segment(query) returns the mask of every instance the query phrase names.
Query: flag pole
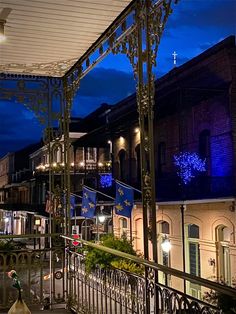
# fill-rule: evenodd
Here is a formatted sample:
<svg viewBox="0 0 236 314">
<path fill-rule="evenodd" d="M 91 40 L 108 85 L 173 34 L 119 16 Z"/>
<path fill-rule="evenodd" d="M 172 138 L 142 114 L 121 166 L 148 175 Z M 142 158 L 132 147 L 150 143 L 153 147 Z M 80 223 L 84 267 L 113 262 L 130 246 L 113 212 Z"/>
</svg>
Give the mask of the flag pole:
<svg viewBox="0 0 236 314">
<path fill-rule="evenodd" d="M 112 234 L 114 237 L 114 206 L 112 206 L 112 211 L 111 209 L 112 217 Z"/>
<path fill-rule="evenodd" d="M 82 199 L 83 197 L 79 195 L 72 193 L 71 194 L 71 195 Z"/>
<path fill-rule="evenodd" d="M 131 188 L 136 191 L 140 193 L 141 195 L 142 193 L 142 191 L 137 189 L 132 186 L 118 180 L 115 180 L 115 182 L 117 182 L 127 187 Z"/>
<path fill-rule="evenodd" d="M 85 185 L 83 185 L 84 187 L 98 193 L 104 196 L 113 200 L 114 200 L 116 199 L 106 194 L 94 189 L 89 187 Z"/>
<path fill-rule="evenodd" d="M 85 240 L 87 240 L 87 217 L 85 217 Z"/>
</svg>

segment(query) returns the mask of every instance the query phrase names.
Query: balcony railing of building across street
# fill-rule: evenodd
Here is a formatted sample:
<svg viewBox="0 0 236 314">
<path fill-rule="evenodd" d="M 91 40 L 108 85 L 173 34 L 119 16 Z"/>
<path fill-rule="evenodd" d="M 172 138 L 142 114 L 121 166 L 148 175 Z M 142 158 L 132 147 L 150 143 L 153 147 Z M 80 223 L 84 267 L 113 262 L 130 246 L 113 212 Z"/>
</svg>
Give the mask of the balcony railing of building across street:
<svg viewBox="0 0 236 314">
<path fill-rule="evenodd" d="M 79 254 L 72 244 L 73 238 L 56 234 L 51 235 L 53 241 L 49 241 L 50 235 L 39 235 L 4 236 L 0 236 L 0 241 L 13 240 L 23 240 L 27 238 L 27 244 L 22 250 L 0 251 L 0 272 L 1 278 L 0 309 L 5 309 L 10 307 L 17 297 L 15 289 L 11 286 L 11 282 L 6 273 L 13 269 L 17 272 L 22 284 L 24 300 L 31 309 L 44 309 L 66 307 L 80 313 L 179 313 L 223 313 L 220 309 L 215 306 L 193 297 L 175 289 L 170 279 L 166 285 L 154 283 L 154 272 L 163 273 L 172 279 L 177 279 L 180 284 L 185 280 L 201 287 L 202 293 L 212 290 L 230 297 L 235 297 L 235 289 L 225 286 L 152 262 L 84 240 L 79 240 L 83 246 L 92 248 L 121 257 L 148 269 L 148 278 L 114 268 L 104 270 L 101 265 L 97 265 L 96 269 L 86 274 L 85 263 L 86 255 Z M 38 247 L 33 248 L 33 238 L 38 238 L 37 243 Z"/>
<path fill-rule="evenodd" d="M 109 172 L 110 172 L 112 168 L 111 161 L 107 160 L 109 161 L 97 162 L 83 162 L 76 163 L 72 162 L 70 166 L 70 169 L 71 173 L 75 173 L 94 172 L 96 171 L 100 173 Z M 51 165 L 47 164 L 42 164 L 38 165 L 35 169 L 36 173 L 43 173 L 48 172 L 50 168 L 51 169 L 55 172 L 59 172 L 63 170 L 65 166 L 65 163 L 53 162 Z"/>
</svg>

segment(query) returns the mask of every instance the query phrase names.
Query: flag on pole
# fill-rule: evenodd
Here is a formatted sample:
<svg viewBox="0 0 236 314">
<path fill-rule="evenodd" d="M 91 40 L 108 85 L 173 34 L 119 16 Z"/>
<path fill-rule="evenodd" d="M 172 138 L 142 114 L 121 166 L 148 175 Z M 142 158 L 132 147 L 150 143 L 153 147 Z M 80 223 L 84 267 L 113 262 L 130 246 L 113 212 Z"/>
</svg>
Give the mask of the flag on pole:
<svg viewBox="0 0 236 314">
<path fill-rule="evenodd" d="M 72 195 L 71 193 L 70 198 L 70 207 L 71 217 L 72 217 L 76 216 L 75 205 L 75 195 Z"/>
<path fill-rule="evenodd" d="M 83 194 L 81 212 L 81 216 L 85 217 L 86 218 L 93 218 L 95 213 L 96 205 L 96 192 L 88 189 L 85 187 L 83 187 Z"/>
<path fill-rule="evenodd" d="M 75 211 L 75 195 L 70 194 L 70 211 L 71 217 L 74 217 L 76 212 Z M 64 192 L 63 199 L 63 207 L 65 211 L 66 209 L 66 196 Z"/>
<path fill-rule="evenodd" d="M 126 186 L 118 182 L 116 182 L 116 193 L 115 206 L 115 210 L 116 214 L 130 218 L 134 202 L 134 193 L 133 189 Z"/>
<path fill-rule="evenodd" d="M 45 212 L 50 213 L 48 214 L 53 213 L 53 197 L 54 197 L 52 193 L 48 191 L 46 197 Z"/>
<path fill-rule="evenodd" d="M 52 211 L 52 207 L 50 199 L 47 199 L 46 201 L 45 212 L 47 213 L 51 213 Z"/>
</svg>

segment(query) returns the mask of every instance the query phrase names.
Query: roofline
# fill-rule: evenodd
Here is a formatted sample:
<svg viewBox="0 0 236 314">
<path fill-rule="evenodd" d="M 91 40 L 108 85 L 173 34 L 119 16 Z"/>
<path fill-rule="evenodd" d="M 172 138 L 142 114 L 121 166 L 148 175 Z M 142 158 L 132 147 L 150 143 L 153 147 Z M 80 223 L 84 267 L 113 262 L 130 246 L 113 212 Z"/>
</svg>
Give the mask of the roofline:
<svg viewBox="0 0 236 314">
<path fill-rule="evenodd" d="M 236 43 L 236 39 L 235 35 L 230 35 L 218 43 L 212 46 L 186 62 L 178 67 L 176 67 L 171 70 L 155 81 L 156 85 L 160 84 L 160 85 L 166 80 L 170 80 L 170 77 L 174 77 L 180 73 L 184 72 L 187 68 L 192 67 L 199 63 L 201 61 L 213 55 L 226 48 L 231 48 L 235 47 Z"/>
<path fill-rule="evenodd" d="M 166 81 L 170 81 L 168 82 L 169 86 L 171 84 L 170 79 L 170 77 L 175 77 L 179 74 L 184 72 L 187 68 L 192 67 L 199 63 L 201 61 L 209 57 L 213 54 L 230 47 L 232 48 L 235 47 L 236 42 L 236 38 L 235 35 L 230 35 L 224 39 L 220 42 L 209 48 L 198 55 L 194 57 L 180 66 L 173 69 L 168 72 L 161 77 L 156 79 L 155 82 L 155 86 L 161 89 L 161 85 Z M 113 105 L 112 111 L 120 105 L 121 106 L 125 103 L 135 98 L 136 96 L 136 92 L 121 100 Z"/>
</svg>

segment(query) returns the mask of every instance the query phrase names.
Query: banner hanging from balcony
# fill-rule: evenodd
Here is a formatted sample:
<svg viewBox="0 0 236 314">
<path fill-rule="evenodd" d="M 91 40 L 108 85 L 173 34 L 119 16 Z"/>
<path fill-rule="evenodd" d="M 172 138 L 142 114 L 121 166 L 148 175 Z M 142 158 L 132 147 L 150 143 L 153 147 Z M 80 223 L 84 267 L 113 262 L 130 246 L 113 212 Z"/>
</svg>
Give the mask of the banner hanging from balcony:
<svg viewBox="0 0 236 314">
<path fill-rule="evenodd" d="M 93 218 L 95 214 L 96 204 L 96 192 L 88 189 L 89 188 L 83 187 L 83 194 L 81 212 L 81 216 L 85 217 L 86 218 Z"/>
<path fill-rule="evenodd" d="M 74 217 L 76 215 L 75 208 L 76 203 L 75 200 L 75 195 L 71 194 L 70 195 L 70 213 L 71 217 Z M 64 210 L 66 210 L 66 196 L 64 193 L 63 198 L 63 200 L 62 201 Z"/>
<path fill-rule="evenodd" d="M 134 190 L 131 188 L 124 185 L 119 182 L 116 182 L 116 193 L 115 206 L 115 210 L 116 214 L 130 218 L 134 202 Z"/>
</svg>

